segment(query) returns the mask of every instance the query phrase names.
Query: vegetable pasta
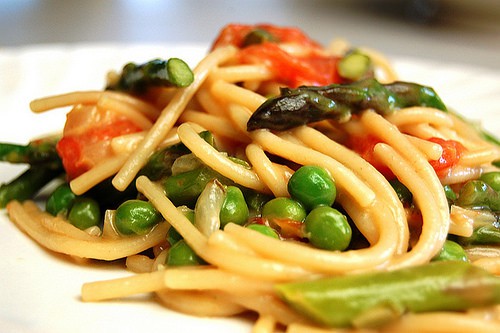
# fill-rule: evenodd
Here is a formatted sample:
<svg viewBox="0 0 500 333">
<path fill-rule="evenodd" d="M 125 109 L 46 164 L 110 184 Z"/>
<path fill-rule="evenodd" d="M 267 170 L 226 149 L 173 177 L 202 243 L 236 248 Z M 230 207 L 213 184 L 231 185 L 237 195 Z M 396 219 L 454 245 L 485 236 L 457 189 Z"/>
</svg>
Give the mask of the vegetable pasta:
<svg viewBox="0 0 500 333">
<path fill-rule="evenodd" d="M 399 80 L 385 58 L 372 50 L 350 46 L 332 49 L 317 44 L 298 29 L 268 25 L 232 25 L 223 28 L 208 54 L 193 70 L 178 58 L 126 65 L 120 73 L 111 73 L 104 91 L 75 92 L 33 100 L 30 106 L 35 113 L 72 105 L 62 135 L 38 140 L 26 146 L 3 144 L 0 153 L 2 161 L 31 164 L 29 170 L 0 189 L 0 200 L 13 222 L 33 239 L 50 250 L 71 256 L 105 261 L 124 260 L 133 274 L 126 278 L 85 283 L 82 288 L 82 300 L 88 302 L 119 298 L 142 293 L 155 293 L 166 307 L 199 316 L 232 316 L 248 312 L 258 313 L 255 332 L 356 331 L 363 328 L 387 333 L 412 328 L 417 331 L 498 331 L 499 271 L 500 151 L 498 140 L 448 108 L 433 88 Z M 31 200 L 46 183 L 55 180 L 61 183 L 43 206 L 38 206 Z"/>
</svg>

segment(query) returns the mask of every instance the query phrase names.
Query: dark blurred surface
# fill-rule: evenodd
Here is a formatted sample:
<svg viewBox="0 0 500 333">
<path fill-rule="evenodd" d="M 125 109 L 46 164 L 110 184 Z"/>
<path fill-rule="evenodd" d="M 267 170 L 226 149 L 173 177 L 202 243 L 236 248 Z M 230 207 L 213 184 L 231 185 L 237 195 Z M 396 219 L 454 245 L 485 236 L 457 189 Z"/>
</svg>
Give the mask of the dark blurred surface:
<svg viewBox="0 0 500 333">
<path fill-rule="evenodd" d="M 199 0 L 110 0 L 106 1 L 92 0 L 81 1 L 63 0 L 0 0 L 0 47 L 11 47 L 36 44 L 73 43 L 104 43 L 108 42 L 131 43 L 210 43 L 221 27 L 230 22 L 255 23 L 267 22 L 276 24 L 298 26 L 320 42 L 325 43 L 336 37 L 342 37 L 357 45 L 365 45 L 393 55 L 409 56 L 476 65 L 497 69 L 500 51 L 500 1 L 494 0 L 372 0 L 337 1 L 333 0 Z"/>
</svg>

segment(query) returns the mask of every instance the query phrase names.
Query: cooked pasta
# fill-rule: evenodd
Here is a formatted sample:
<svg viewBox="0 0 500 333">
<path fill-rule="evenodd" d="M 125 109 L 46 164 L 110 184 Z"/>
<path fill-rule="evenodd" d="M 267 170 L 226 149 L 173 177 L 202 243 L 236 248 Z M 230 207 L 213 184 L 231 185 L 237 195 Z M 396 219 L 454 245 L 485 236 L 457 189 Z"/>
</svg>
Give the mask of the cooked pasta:
<svg viewBox="0 0 500 333">
<path fill-rule="evenodd" d="M 399 80 L 386 57 L 370 48 L 354 48 L 342 40 L 325 49 L 296 29 L 271 26 L 230 25 L 223 30 L 204 59 L 194 69 L 192 83 L 177 83 L 174 74 L 185 77 L 186 72 L 169 74 L 166 87 L 146 80 L 136 85 L 143 91 L 121 91 L 128 80 L 115 72 L 105 91 L 80 91 L 38 99 L 30 104 L 35 113 L 72 105 L 62 136 L 55 146 L 58 162 L 49 166 L 65 174 L 67 182 L 42 205 L 13 196 L 6 205 L 10 219 L 29 236 L 49 250 L 75 257 L 105 261 L 124 259 L 131 273 L 128 277 L 105 281 L 90 281 L 82 286 L 82 301 L 89 302 L 121 298 L 143 293 L 156 293 L 158 301 L 175 310 L 198 316 L 234 316 L 251 311 L 258 315 L 252 332 L 495 332 L 499 330 L 500 281 L 499 229 L 500 207 L 500 147 L 493 137 L 446 108 L 430 88 Z M 315 289 L 328 283 L 352 288 L 348 290 Z M 373 277 L 374 285 L 349 285 L 365 277 Z M 336 308 L 351 298 L 356 298 L 349 310 Z M 418 282 L 406 282 L 404 273 L 422 277 Z M 80 221 L 97 201 L 97 211 Z M 86 213 L 74 212 L 78 205 L 85 205 Z M 146 71 L 147 66 L 135 66 L 133 70 Z M 298 189 L 293 184 L 310 181 Z M 38 168 L 50 168 L 45 160 Z"/>
</svg>

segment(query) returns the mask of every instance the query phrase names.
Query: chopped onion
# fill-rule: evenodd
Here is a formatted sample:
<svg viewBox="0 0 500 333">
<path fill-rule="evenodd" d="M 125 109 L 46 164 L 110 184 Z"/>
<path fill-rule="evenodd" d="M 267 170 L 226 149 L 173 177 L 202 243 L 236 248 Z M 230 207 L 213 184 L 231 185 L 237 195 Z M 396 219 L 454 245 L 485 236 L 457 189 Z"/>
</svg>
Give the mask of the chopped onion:
<svg viewBox="0 0 500 333">
<path fill-rule="evenodd" d="M 195 226 L 207 237 L 220 228 L 220 211 L 224 201 L 226 192 L 224 187 L 216 178 L 208 183 L 198 198 L 195 207 Z"/>
</svg>

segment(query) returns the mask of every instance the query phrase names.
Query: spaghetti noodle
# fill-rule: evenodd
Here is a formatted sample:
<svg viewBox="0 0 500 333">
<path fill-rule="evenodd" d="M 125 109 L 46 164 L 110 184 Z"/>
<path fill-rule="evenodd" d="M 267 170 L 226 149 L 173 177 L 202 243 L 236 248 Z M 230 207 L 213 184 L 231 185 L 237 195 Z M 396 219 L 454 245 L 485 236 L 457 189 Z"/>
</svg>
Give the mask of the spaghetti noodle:
<svg viewBox="0 0 500 333">
<path fill-rule="evenodd" d="M 498 236 L 475 235 L 480 228 L 497 228 L 500 211 L 500 176 L 482 177 L 499 171 L 495 165 L 500 157 L 500 147 L 485 139 L 481 132 L 456 115 L 427 105 L 411 105 L 387 114 L 379 114 L 369 107 L 352 116 L 348 122 L 324 119 L 285 130 L 266 128 L 247 131 L 248 120 L 266 103 L 266 96 L 287 93 L 282 87 L 325 86 L 331 84 L 347 84 L 370 77 L 389 83 L 396 80 L 395 73 L 383 55 L 369 49 L 356 49 L 356 57 L 369 64 L 356 80 L 340 77 L 337 68 L 340 60 L 355 53 L 344 43 L 335 43 L 338 49 L 327 49 L 310 40 L 297 29 L 269 26 L 230 25 L 223 30 L 209 53 L 194 70 L 194 82 L 183 88 L 152 88 L 142 95 L 112 91 L 77 92 L 39 99 L 30 103 L 34 113 L 72 105 L 74 112 L 103 115 L 94 122 L 81 127 L 81 116 L 69 117 L 61 140 L 76 137 L 105 148 L 98 157 L 82 156 L 74 160 L 72 148 L 57 147 L 68 175 L 70 188 L 76 197 L 90 195 L 94 188 L 108 181 L 121 193 L 132 187 L 137 198 L 151 203 L 162 219 L 135 235 L 124 235 L 119 225 L 123 214 L 118 204 L 106 207 L 105 223 L 84 231 L 71 224 L 70 208 L 53 216 L 29 200 L 23 203 L 13 200 L 6 206 L 11 220 L 36 241 L 50 250 L 72 256 L 106 261 L 126 258 L 128 267 L 136 273 L 127 278 L 86 283 L 82 288 L 82 301 L 89 302 L 125 297 L 140 293 L 156 293 L 160 302 L 173 309 L 201 316 L 231 316 L 250 311 L 258 313 L 254 332 L 272 332 L 282 329 L 291 332 L 390 332 L 411 330 L 421 332 L 491 332 L 500 330 L 499 299 L 480 305 L 489 316 L 478 317 L 468 302 L 464 309 L 442 308 L 410 312 L 405 308 L 394 318 L 369 310 L 370 319 L 356 315 L 346 327 L 326 327 L 299 308 L 303 306 L 279 294 L 274 287 L 298 281 L 314 281 L 334 277 L 397 271 L 410 267 L 425 267 L 438 258 L 448 243 L 461 244 L 466 261 L 499 276 Z M 302 220 L 265 214 L 265 205 L 276 198 L 295 199 L 289 181 L 301 167 L 310 165 L 324 169 L 334 182 L 337 193 L 331 208 L 341 212 L 353 233 L 347 250 L 329 250 L 315 245 L 308 225 L 312 208 Z M 230 186 L 245 197 L 247 210 L 244 223 L 236 223 L 236 216 L 224 223 L 221 204 L 214 213 L 196 202 L 197 196 L 228 202 Z M 182 244 L 192 260 L 182 268 L 174 265 L 174 248 Z M 477 205 L 463 188 L 471 188 L 477 198 L 480 188 L 490 191 Z M 249 225 L 271 228 L 275 237 L 254 231 Z M 160 160 L 164 170 L 151 172 L 151 161 Z M 186 184 L 191 185 L 180 190 L 168 186 Z M 199 187 L 194 203 L 189 195 Z M 210 191 L 210 182 L 223 191 Z M 124 131 L 112 132 L 119 122 Z M 252 198 L 262 198 L 259 204 L 251 204 Z M 188 173 L 195 180 L 183 179 Z"/>
</svg>

